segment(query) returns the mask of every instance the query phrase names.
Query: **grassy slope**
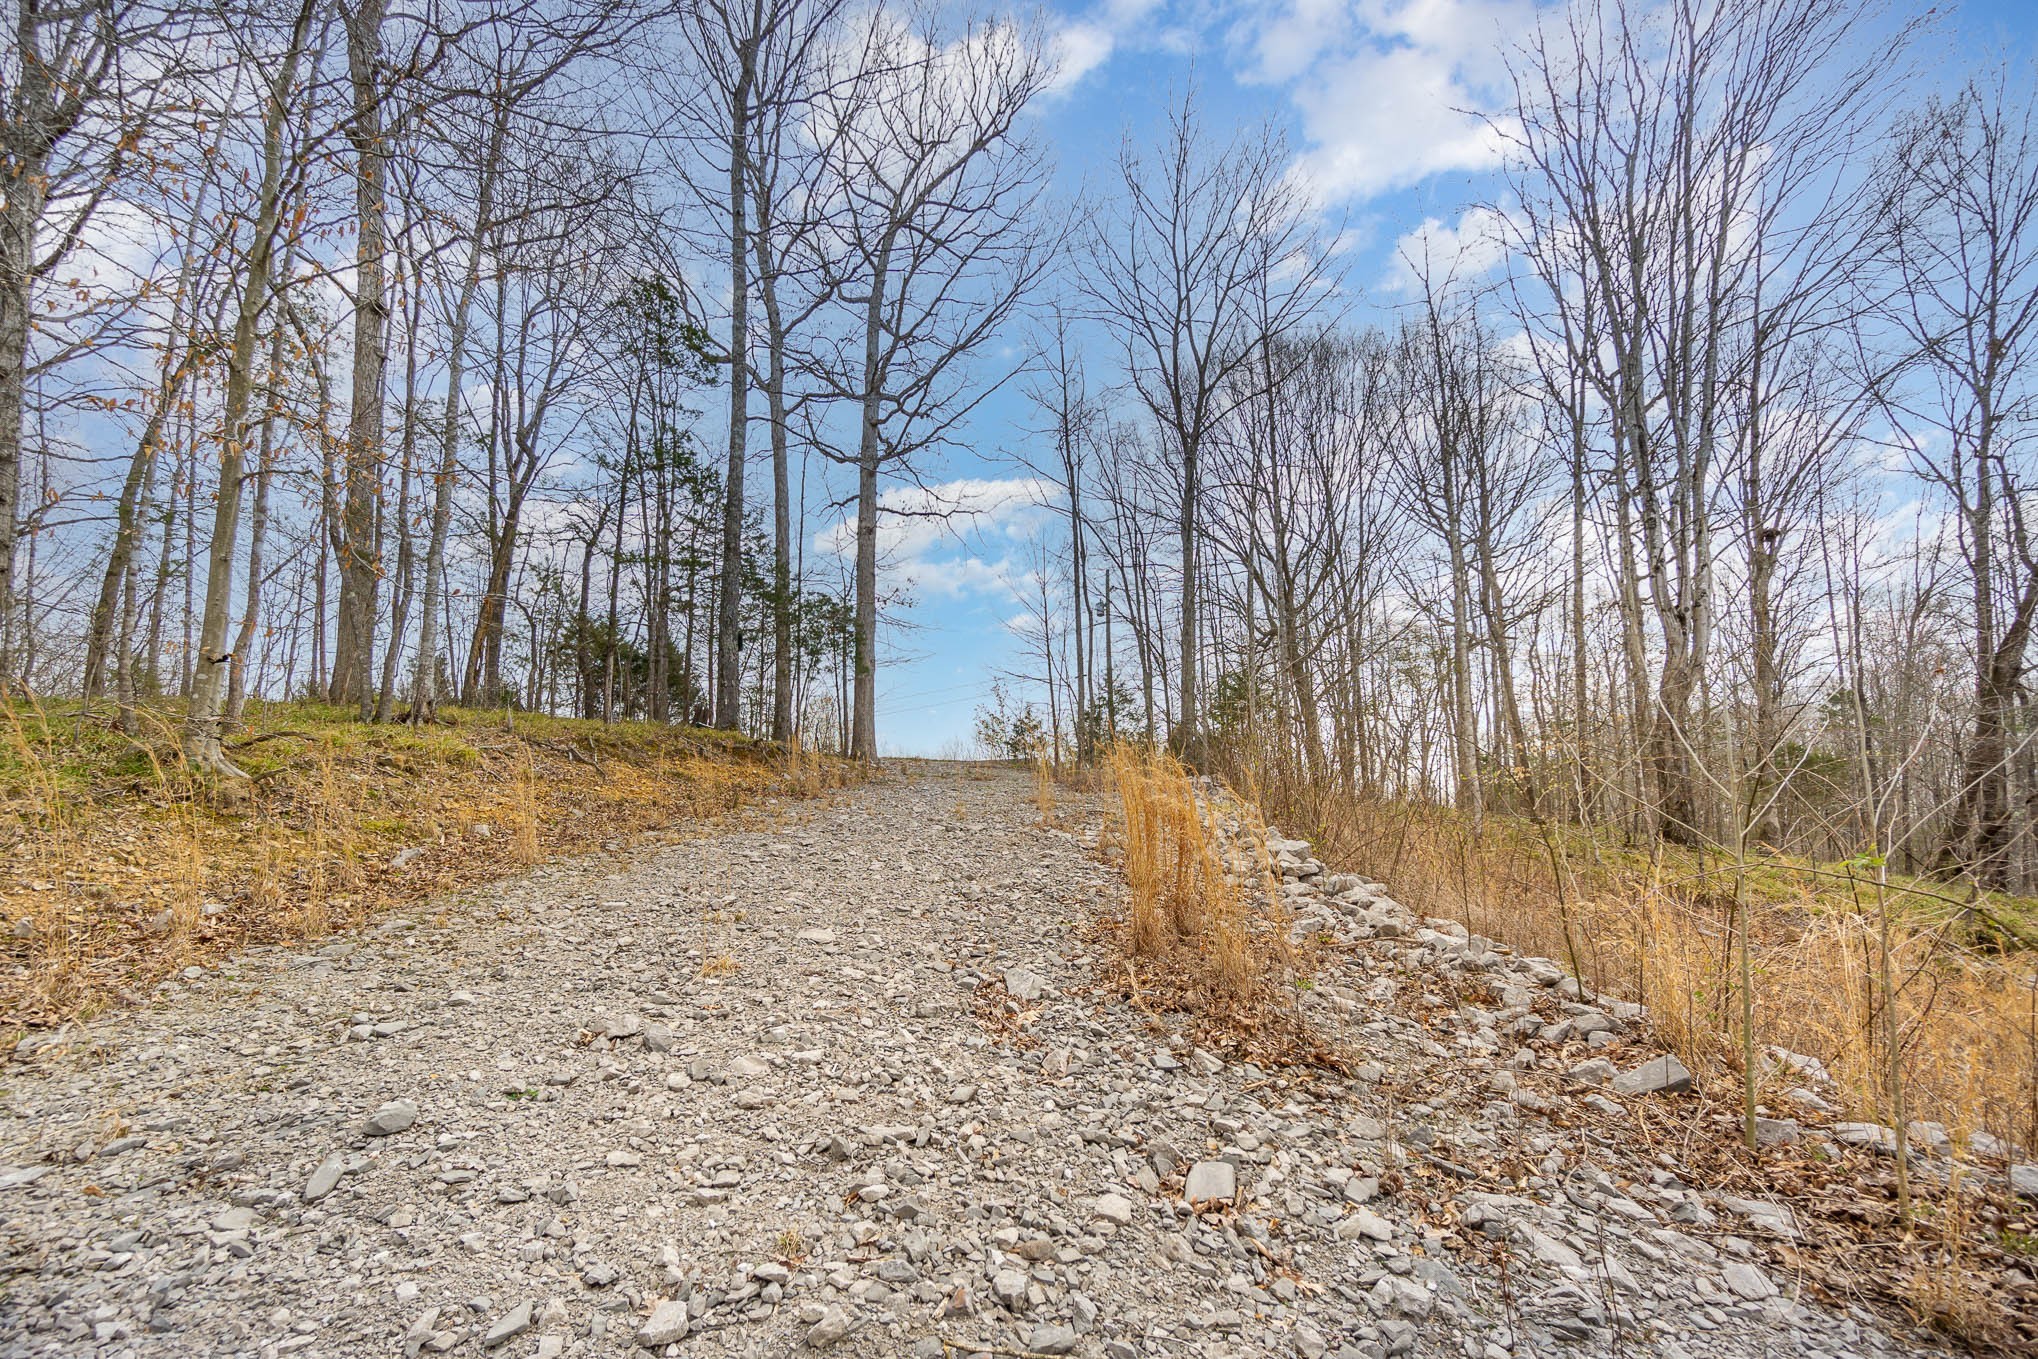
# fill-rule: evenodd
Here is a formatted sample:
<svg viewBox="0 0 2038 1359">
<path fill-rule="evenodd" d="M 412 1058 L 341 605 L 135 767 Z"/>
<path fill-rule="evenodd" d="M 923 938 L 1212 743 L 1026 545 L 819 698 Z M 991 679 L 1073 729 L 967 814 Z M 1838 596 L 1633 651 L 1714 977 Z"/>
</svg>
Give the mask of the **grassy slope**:
<svg viewBox="0 0 2038 1359">
<path fill-rule="evenodd" d="M 314 938 L 385 910 L 560 856 L 614 845 L 630 834 L 709 816 L 775 793 L 808 791 L 846 776 L 840 763 L 800 760 L 722 732 L 449 709 L 439 727 L 369 726 L 332 707 L 252 703 L 232 756 L 255 778 L 251 791 L 229 799 L 192 783 L 176 756 L 174 711 L 145 713 L 143 734 L 129 739 L 103 716 L 81 721 L 75 708 L 16 709 L 0 738 L 0 1028 L 53 1023 L 134 996 L 168 972 L 250 944 Z"/>
<path fill-rule="evenodd" d="M 2038 897 L 1975 889 L 1973 885 L 1892 871 L 1888 876 L 1888 902 L 1916 925 L 1943 929 L 1961 944 L 1984 949 L 2012 951 L 2038 948 Z M 1664 844 L 1647 854 L 1608 836 L 1573 827 L 1564 831 L 1564 851 L 1585 890 L 1649 880 L 1672 892 L 1732 897 L 1734 865 L 1729 855 Z M 1751 858 L 1748 874 L 1749 898 L 1757 908 L 1820 915 L 1873 909 L 1874 869 L 1866 863 L 1818 862 L 1787 856 L 1764 854 Z M 1525 842 L 1539 840 L 1539 832 L 1525 823 L 1506 824 L 1503 832 Z"/>
<path fill-rule="evenodd" d="M 2038 1146 L 2038 916 L 2034 901 L 1892 875 L 1890 891 L 1878 897 L 1870 869 L 1769 859 L 1750 864 L 1751 991 L 1756 1041 L 1818 1056 L 1829 1065 L 1852 1112 L 1881 1121 L 1938 1120 L 1957 1133 L 1983 1131 L 2024 1146 Z M 1479 833 L 1450 809 L 1375 802 L 1288 788 L 1259 798 L 1281 827 L 1316 839 L 1325 862 L 1384 880 L 1408 906 L 1533 953 L 1556 958 L 1597 988 L 1650 1003 L 1659 1032 L 1701 1076 L 1730 1090 L 1739 1080 L 1742 1036 L 1733 864 L 1722 857 L 1666 847 L 1652 852 L 1574 830 L 1544 830 L 1512 818 L 1489 816 Z M 1885 982 L 1895 990 L 1896 1042 L 1892 1048 L 1883 997 Z"/>
</svg>

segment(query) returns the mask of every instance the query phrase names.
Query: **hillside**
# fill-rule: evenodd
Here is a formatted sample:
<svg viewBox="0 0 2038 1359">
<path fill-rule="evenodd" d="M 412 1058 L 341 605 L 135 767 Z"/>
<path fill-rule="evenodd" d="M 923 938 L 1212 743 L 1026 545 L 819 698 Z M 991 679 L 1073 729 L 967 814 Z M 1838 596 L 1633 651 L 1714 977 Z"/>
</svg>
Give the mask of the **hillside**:
<svg viewBox="0 0 2038 1359">
<path fill-rule="evenodd" d="M 809 792 L 849 777 L 842 761 L 788 757 L 772 745 L 696 729 L 442 708 L 440 721 L 426 727 L 360 724 L 339 710 L 311 704 L 254 703 L 231 753 L 254 778 L 246 791 L 193 778 L 177 757 L 175 712 L 143 710 L 144 731 L 130 738 L 99 714 L 81 719 L 74 705 L 10 711 L 0 752 L 0 916 L 0 1028 L 49 1025 L 137 997 L 178 968 L 208 965 L 249 944 L 307 943 L 396 907 L 415 908 L 446 890 L 481 883 L 562 855 L 621 850 L 632 835 L 654 829 L 688 832 L 713 815 L 780 794 Z"/>
</svg>

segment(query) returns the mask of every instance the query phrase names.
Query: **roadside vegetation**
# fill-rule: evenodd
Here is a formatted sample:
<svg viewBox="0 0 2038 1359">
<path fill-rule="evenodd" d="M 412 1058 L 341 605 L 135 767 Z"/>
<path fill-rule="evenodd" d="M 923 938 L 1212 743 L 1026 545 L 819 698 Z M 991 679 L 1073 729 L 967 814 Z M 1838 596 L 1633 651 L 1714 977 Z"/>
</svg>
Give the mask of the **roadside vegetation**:
<svg viewBox="0 0 2038 1359">
<path fill-rule="evenodd" d="M 1309 837 L 1332 867 L 1381 880 L 1412 909 L 1461 922 L 1470 931 L 1559 962 L 1594 989 L 1648 1004 L 1659 1032 L 1689 1065 L 1719 1088 L 1744 1089 L 1751 1055 L 1757 1097 L 1780 1071 L 1770 1048 L 1803 1054 L 1823 1062 L 1851 1102 L 1845 1113 L 1895 1126 L 1930 1121 L 1963 1147 L 1975 1134 L 2030 1148 L 2038 1140 L 2038 899 L 1923 876 L 1893 874 L 1871 856 L 1828 864 L 1767 853 L 1739 862 L 1716 847 L 1633 843 L 1608 832 L 1492 814 L 1477 822 L 1450 807 L 1329 792 L 1264 765 L 1240 768 L 1237 776 L 1285 831 Z"/>
<path fill-rule="evenodd" d="M 252 702 L 230 746 L 250 780 L 223 784 L 196 774 L 179 758 L 176 710 L 142 708 L 136 737 L 74 703 L 6 708 L 0 772 L 0 1031 L 58 1023 L 136 998 L 178 968 L 209 963 L 250 944 L 307 942 L 373 917 L 565 855 L 617 848 L 638 832 L 684 827 L 772 796 L 810 793 L 846 780 L 849 764 L 724 732 L 443 707 L 430 725 L 362 724 L 348 710 L 318 704 Z"/>
</svg>

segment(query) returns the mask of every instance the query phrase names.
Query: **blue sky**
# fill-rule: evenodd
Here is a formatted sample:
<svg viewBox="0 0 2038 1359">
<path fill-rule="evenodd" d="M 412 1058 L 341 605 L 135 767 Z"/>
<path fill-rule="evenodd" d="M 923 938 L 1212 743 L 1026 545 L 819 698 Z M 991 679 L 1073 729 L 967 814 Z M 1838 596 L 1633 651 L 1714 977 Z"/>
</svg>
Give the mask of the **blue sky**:
<svg viewBox="0 0 2038 1359">
<path fill-rule="evenodd" d="M 1064 54 L 1068 79 L 1038 113 L 1040 134 L 1057 156 L 1057 193 L 1071 197 L 1110 174 L 1122 136 L 1150 143 L 1179 92 L 1193 81 L 1205 125 L 1220 136 L 1237 124 L 1274 119 L 1330 212 L 1345 221 L 1346 283 L 1357 321 L 1387 313 L 1398 302 L 1393 279 L 1403 242 L 1427 231 L 1434 250 L 1450 251 L 1467 209 L 1497 194 L 1494 141 L 1478 120 L 1460 110 L 1495 108 L 1501 96 L 1502 49 L 1525 31 L 1536 0 L 1247 0 L 1176 4 L 1168 0 L 1103 0 L 1043 12 Z M 886 753 L 941 754 L 968 740 L 974 713 L 999 673 L 1028 666 L 1010 622 L 1024 610 L 1008 584 L 1025 579 L 1029 538 L 1053 528 L 1013 480 L 1027 474 L 1015 458 L 1036 418 L 1015 386 L 987 401 L 973 422 L 971 448 L 922 471 L 927 482 L 968 482 L 989 510 L 961 540 L 919 524 L 890 533 L 889 572 L 912 579 L 915 605 L 885 639 L 879 682 L 879 742 Z M 1942 20 L 1922 41 L 1917 62 L 1921 93 L 1934 80 L 1954 81 L 1992 56 L 2027 56 L 2038 29 L 2038 0 L 1972 0 L 1936 8 Z M 1094 386 L 1110 383 L 1109 350 L 1092 344 L 1088 366 Z M 1895 16 L 1924 12 L 1897 0 Z"/>
</svg>

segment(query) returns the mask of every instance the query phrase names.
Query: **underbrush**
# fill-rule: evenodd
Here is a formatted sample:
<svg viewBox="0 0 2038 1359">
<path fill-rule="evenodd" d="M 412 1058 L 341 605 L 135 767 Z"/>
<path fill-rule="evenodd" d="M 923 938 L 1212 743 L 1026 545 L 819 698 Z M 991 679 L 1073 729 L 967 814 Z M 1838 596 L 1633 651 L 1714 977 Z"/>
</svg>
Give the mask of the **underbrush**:
<svg viewBox="0 0 2038 1359">
<path fill-rule="evenodd" d="M 1825 1117 L 1866 1119 L 1904 1131 L 1906 1146 L 1958 1149 L 1994 1162 L 2008 1146 L 2038 1152 L 2038 953 L 2017 946 L 2020 903 L 1984 900 L 1962 911 L 1958 892 L 1940 883 L 1887 877 L 1873 858 L 1843 865 L 1801 865 L 1771 858 L 1745 866 L 1718 855 L 1668 848 L 1648 856 L 1593 844 L 1580 831 L 1490 815 L 1479 828 L 1448 808 L 1356 798 L 1270 778 L 1240 778 L 1268 815 L 1289 831 L 1311 837 L 1327 865 L 1378 879 L 1409 909 L 1461 922 L 1468 931 L 1559 961 L 1596 991 L 1647 1003 L 1656 1033 L 1690 1065 L 1711 1107 L 1738 1111 L 1750 1087 L 1760 1113 L 1781 1119 L 1809 1113 L 1789 1092 L 1808 1083 L 1794 1053 L 1822 1063 L 1844 1105 Z M 1874 1289 L 1907 1305 L 1919 1320 L 1984 1348 L 2015 1332 L 1992 1297 L 1993 1272 L 2028 1217 L 1997 1180 L 1953 1187 L 1897 1157 L 1874 1160 L 1848 1218 L 1885 1258 Z M 1748 1152 L 1726 1142 L 1731 1181 L 1760 1175 L 1787 1193 L 1788 1155 Z"/>
<path fill-rule="evenodd" d="M 448 709 L 433 726 L 369 725 L 322 704 L 251 704 L 230 753 L 253 778 L 245 788 L 194 778 L 177 755 L 177 712 L 145 710 L 142 736 L 126 737 L 106 716 L 55 706 L 0 711 L 0 1028 L 54 1024 L 136 997 L 167 974 L 253 944 L 311 940 L 389 909 L 649 830 L 701 820 L 774 794 L 810 794 L 848 780 L 853 768 L 840 761 L 699 730 Z"/>
<path fill-rule="evenodd" d="M 1916 1120 L 1939 1123 L 1956 1144 L 1979 1134 L 2038 1148 L 2038 957 L 2023 951 L 1990 953 L 1962 940 L 1959 922 L 1917 901 L 1923 887 L 1877 882 L 1872 864 L 1858 865 L 1837 896 L 1825 883 L 1788 896 L 1774 889 L 1786 867 L 1767 863 L 1768 891 L 1747 894 L 1748 978 L 1756 1051 L 1776 1047 L 1822 1060 L 1854 1113 L 1894 1125 Z M 1316 807 L 1325 861 L 1378 878 L 1412 909 L 1457 920 L 1469 930 L 1560 961 L 1594 988 L 1648 1004 L 1657 1030 L 1696 1071 L 1739 1082 L 1744 1048 L 1734 867 L 1731 862 L 1580 860 L 1555 836 L 1523 822 L 1491 818 L 1476 836 L 1464 818 L 1440 808 L 1350 800 Z M 1758 1062 L 1758 1090 L 1777 1094 L 1796 1082 L 1784 1063 Z"/>
</svg>

